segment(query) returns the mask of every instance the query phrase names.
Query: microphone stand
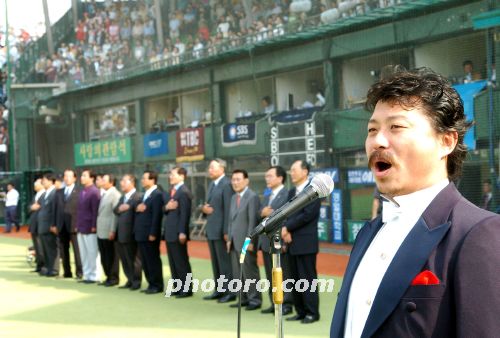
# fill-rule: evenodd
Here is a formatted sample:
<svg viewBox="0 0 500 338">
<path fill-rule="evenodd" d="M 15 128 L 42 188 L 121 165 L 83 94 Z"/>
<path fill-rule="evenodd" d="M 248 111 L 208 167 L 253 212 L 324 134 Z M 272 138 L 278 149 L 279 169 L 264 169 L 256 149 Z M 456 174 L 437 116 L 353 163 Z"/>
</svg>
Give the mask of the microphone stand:
<svg viewBox="0 0 500 338">
<path fill-rule="evenodd" d="M 272 290 L 275 315 L 275 334 L 276 338 L 284 338 L 283 327 L 283 319 L 282 306 L 284 298 L 283 289 L 283 272 L 281 266 L 281 246 L 282 248 L 281 239 L 281 228 L 278 228 L 276 232 L 270 236 L 271 243 L 270 248 L 270 254 L 272 254 Z"/>
</svg>

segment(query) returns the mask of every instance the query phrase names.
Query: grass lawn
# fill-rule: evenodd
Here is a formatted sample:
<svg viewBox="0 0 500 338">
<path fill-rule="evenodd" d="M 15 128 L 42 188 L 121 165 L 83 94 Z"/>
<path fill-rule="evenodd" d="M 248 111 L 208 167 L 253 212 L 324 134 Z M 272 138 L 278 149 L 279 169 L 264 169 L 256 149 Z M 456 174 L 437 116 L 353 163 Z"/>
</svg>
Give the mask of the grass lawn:
<svg viewBox="0 0 500 338">
<path fill-rule="evenodd" d="M 200 291 L 193 297 L 185 299 L 166 298 L 161 295 L 145 295 L 139 292 L 78 283 L 73 279 L 60 279 L 41 277 L 28 271 L 32 270 L 25 261 L 26 249 L 32 242 L 28 240 L 0 236 L 0 336 L 5 337 L 138 337 L 143 334 L 148 337 L 236 337 L 237 310 L 225 304 L 201 300 L 205 293 Z M 340 278 L 322 276 L 326 278 L 334 278 L 336 283 L 334 293 L 320 293 L 320 305 L 321 321 L 309 325 L 284 321 L 285 337 L 325 337 L 329 335 L 329 328 L 337 293 L 341 282 Z M 242 309 L 242 337 L 274 337 L 274 316 L 261 314 L 259 310 L 250 312 Z M 209 260 L 191 259 L 194 277 L 200 280 L 212 277 Z M 169 276 L 167 257 L 163 256 L 164 278 Z M 266 294 L 263 307 L 269 306 L 269 300 Z M 261 276 L 265 276 L 262 269 Z M 143 280 L 143 287 L 147 284 Z"/>
</svg>

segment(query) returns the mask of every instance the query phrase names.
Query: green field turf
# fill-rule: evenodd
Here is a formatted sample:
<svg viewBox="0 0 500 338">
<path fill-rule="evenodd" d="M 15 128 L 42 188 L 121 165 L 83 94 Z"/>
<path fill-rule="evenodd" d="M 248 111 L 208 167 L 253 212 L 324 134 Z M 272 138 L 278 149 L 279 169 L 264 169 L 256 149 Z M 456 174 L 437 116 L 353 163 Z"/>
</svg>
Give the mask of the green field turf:
<svg viewBox="0 0 500 338">
<path fill-rule="evenodd" d="M 161 295 L 145 295 L 139 292 L 78 283 L 73 279 L 59 279 L 42 277 L 28 271 L 32 270 L 26 262 L 26 250 L 32 241 L 21 239 L 0 237 L 0 337 L 142 337 L 227 337 L 236 337 L 236 327 L 237 311 L 224 304 L 201 300 L 205 293 L 200 291 L 193 297 L 185 299 L 166 298 Z M 333 293 L 320 293 L 321 320 L 313 324 L 306 325 L 295 322 L 284 322 L 285 337 L 325 337 L 329 335 L 329 328 L 337 293 L 342 279 L 335 278 L 336 285 Z M 242 337 L 274 337 L 274 316 L 261 314 L 259 310 L 250 312 L 242 310 Z M 194 278 L 202 279 L 211 277 L 210 261 L 200 259 L 191 259 Z M 165 280 L 169 275 L 167 257 L 162 256 Z M 264 308 L 270 304 L 267 295 L 264 299 Z"/>
</svg>

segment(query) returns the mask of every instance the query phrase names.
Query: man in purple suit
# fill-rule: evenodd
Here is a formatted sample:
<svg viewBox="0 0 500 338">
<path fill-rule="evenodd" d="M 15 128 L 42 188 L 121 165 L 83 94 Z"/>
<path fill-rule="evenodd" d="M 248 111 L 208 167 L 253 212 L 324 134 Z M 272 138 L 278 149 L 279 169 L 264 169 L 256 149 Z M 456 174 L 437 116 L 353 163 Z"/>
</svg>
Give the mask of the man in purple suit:
<svg viewBox="0 0 500 338">
<path fill-rule="evenodd" d="M 100 270 L 97 265 L 98 249 L 96 230 L 96 226 L 100 197 L 99 189 L 94 184 L 96 177 L 95 173 L 91 169 L 87 169 L 82 172 L 80 180 L 83 187 L 80 193 L 77 205 L 77 214 L 76 225 L 78 245 L 82 262 L 83 276 L 82 282 L 88 284 L 99 282 L 100 278 Z"/>
<path fill-rule="evenodd" d="M 500 307 L 500 280 L 497 275 L 500 268 L 500 216 L 478 208 L 464 198 L 452 183 L 460 174 L 466 152 L 463 136 L 470 125 L 466 120 L 461 99 L 446 79 L 428 69 L 419 69 L 412 71 L 399 71 L 373 85 L 368 92 L 366 106 L 372 112 L 365 145 L 370 167 L 384 201 L 382 215 L 365 224 L 357 236 L 338 297 L 331 327 L 331 337 L 498 337 L 500 326 L 497 311 Z"/>
</svg>

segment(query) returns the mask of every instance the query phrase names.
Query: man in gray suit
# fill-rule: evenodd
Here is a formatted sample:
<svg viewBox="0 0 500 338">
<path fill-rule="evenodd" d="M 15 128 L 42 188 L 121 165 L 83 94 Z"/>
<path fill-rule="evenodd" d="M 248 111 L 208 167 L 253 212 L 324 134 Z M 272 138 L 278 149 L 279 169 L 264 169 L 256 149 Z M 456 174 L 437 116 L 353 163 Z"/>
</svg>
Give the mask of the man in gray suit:
<svg viewBox="0 0 500 338">
<path fill-rule="evenodd" d="M 42 178 L 37 178 L 34 183 L 34 189 L 36 193 L 30 206 L 29 227 L 29 231 L 31 234 L 33 245 L 36 255 L 36 269 L 32 272 L 40 272 L 44 266 L 44 262 L 43 251 L 40 238 L 38 232 L 38 213 L 40 209 L 40 202 L 43 200 L 45 191 L 42 184 Z"/>
<path fill-rule="evenodd" d="M 226 242 L 228 239 L 228 226 L 231 198 L 234 192 L 229 179 L 225 175 L 226 161 L 219 159 L 215 159 L 210 162 L 208 170 L 208 176 L 212 181 L 209 185 L 206 204 L 202 208 L 202 212 L 207 215 L 206 232 L 210 251 L 214 280 L 218 280 L 222 276 L 230 281 L 232 277 L 230 257 L 226 249 Z M 228 283 L 222 286 L 226 291 L 226 293 L 220 293 L 216 290 L 210 295 L 203 297 L 207 300 L 214 299 L 218 299 L 218 302 L 223 303 L 234 301 L 237 297 L 230 293 L 227 287 Z"/>
<path fill-rule="evenodd" d="M 257 265 L 257 245 L 252 242 L 248 247 L 243 266 L 239 262 L 240 254 L 246 237 L 249 237 L 251 232 L 257 225 L 260 218 L 258 217 L 260 201 L 257 194 L 248 187 L 249 183 L 248 173 L 244 170 L 233 170 L 231 182 L 233 189 L 235 193 L 232 197 L 231 202 L 230 217 L 228 233 L 227 249 L 231 256 L 233 277 L 239 278 L 241 267 L 243 271 L 242 285 L 245 285 L 246 280 L 254 279 L 257 283 L 260 279 L 259 269 Z M 246 306 L 246 310 L 254 310 L 260 308 L 262 303 L 262 297 L 261 293 L 257 291 L 256 283 L 251 283 L 248 292 L 243 291 L 241 302 L 242 306 Z M 237 307 L 237 303 L 230 306 Z"/>
<path fill-rule="evenodd" d="M 288 191 L 283 184 L 286 182 L 286 172 L 284 168 L 280 166 L 273 166 L 266 171 L 265 178 L 267 188 L 271 190 L 269 194 L 265 196 L 261 205 L 260 215 L 263 219 L 271 215 L 276 210 L 285 204 L 288 200 Z M 272 283 L 272 256 L 270 253 L 270 239 L 266 234 L 259 236 L 258 249 L 262 251 L 266 275 L 267 278 L 270 284 Z M 284 294 L 284 300 L 282 312 L 284 316 L 292 312 L 293 301 L 292 295 L 289 291 Z M 286 246 L 283 242 L 282 247 L 281 260 L 284 277 L 282 278 L 285 280 L 289 278 L 289 271 L 288 260 L 286 256 Z M 269 292 L 271 306 L 261 311 L 263 313 L 274 313 L 274 309 L 272 297 L 272 290 L 270 287 Z"/>
<path fill-rule="evenodd" d="M 136 177 L 131 174 L 127 174 L 122 177 L 120 184 L 121 190 L 124 194 L 120 199 L 117 206 L 114 207 L 114 212 L 117 217 L 117 228 L 116 233 L 117 247 L 124 273 L 127 278 L 127 283 L 119 288 L 126 289 L 128 288 L 133 291 L 140 289 L 142 277 L 142 265 L 139 255 L 138 246 L 133 233 L 135 214 L 135 209 L 142 201 L 143 195 L 136 190 Z"/>
<path fill-rule="evenodd" d="M 42 269 L 40 274 L 49 277 L 57 276 L 59 273 L 59 259 L 57 241 L 56 213 L 55 194 L 56 193 L 54 184 L 56 179 L 55 175 L 51 173 L 43 175 L 42 184 L 45 189 L 45 196 L 41 201 L 37 219 L 38 223 L 38 231 L 41 241 L 46 269 Z"/>
<path fill-rule="evenodd" d="M 97 234 L 99 251 L 101 256 L 101 263 L 107 279 L 99 285 L 109 286 L 108 287 L 116 285 L 119 283 L 119 263 L 118 256 L 115 245 L 116 221 L 116 216 L 113 211 L 114 207 L 118 204 L 121 196 L 120 192 L 115 188 L 116 180 L 112 174 L 105 174 L 102 178 L 102 187 L 105 191 L 100 201 L 97 218 Z"/>
</svg>

